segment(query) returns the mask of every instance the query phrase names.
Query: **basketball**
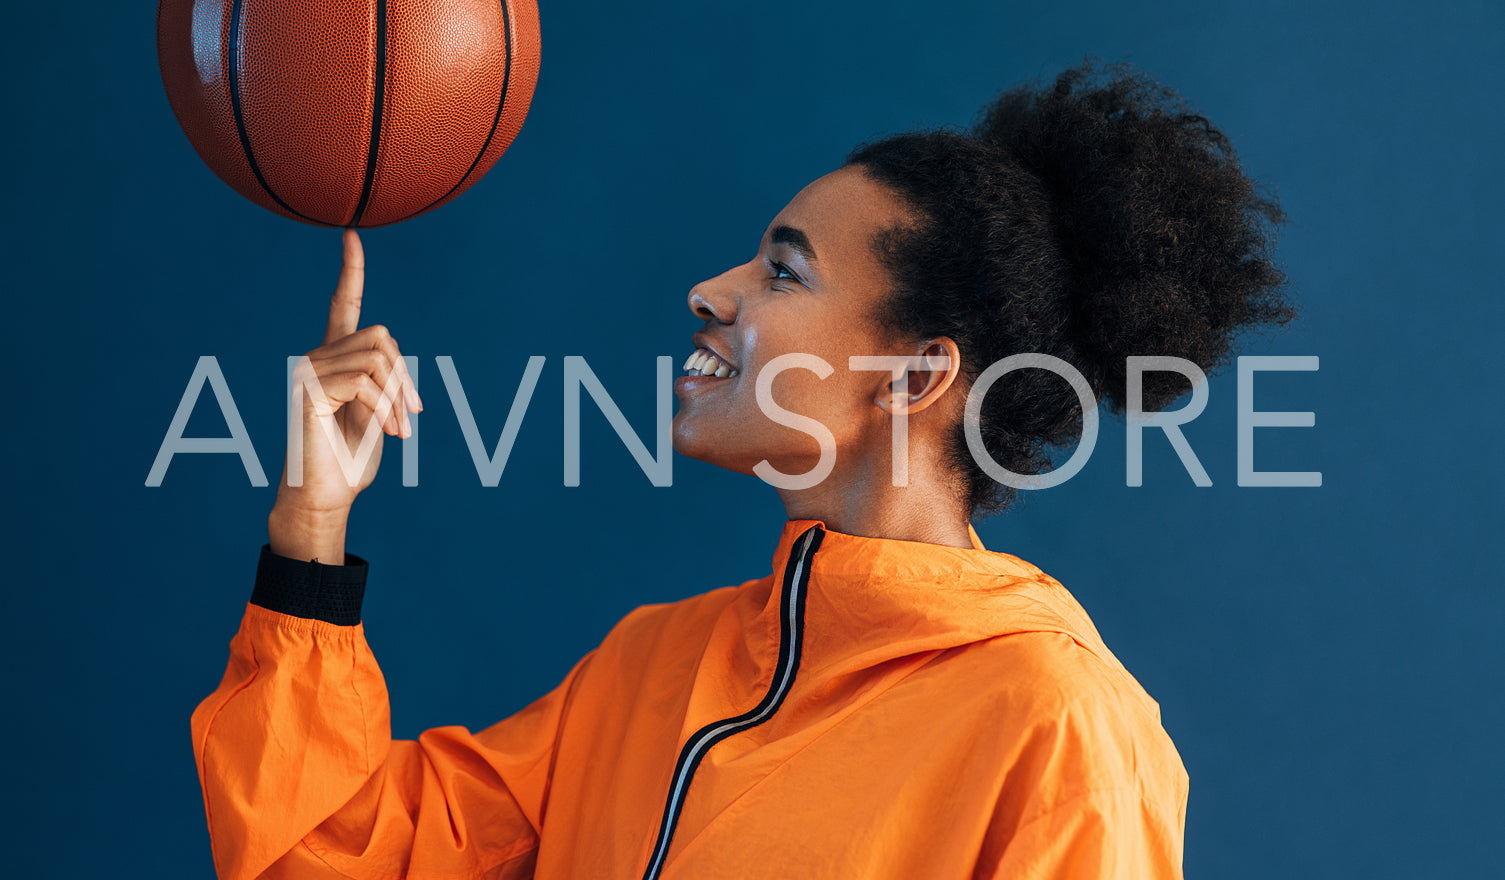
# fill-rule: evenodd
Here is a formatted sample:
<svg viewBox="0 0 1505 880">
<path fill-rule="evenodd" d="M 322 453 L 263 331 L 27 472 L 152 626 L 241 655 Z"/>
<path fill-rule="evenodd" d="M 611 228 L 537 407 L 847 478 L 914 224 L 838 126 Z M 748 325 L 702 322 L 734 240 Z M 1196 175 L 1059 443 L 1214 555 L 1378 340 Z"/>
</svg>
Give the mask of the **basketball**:
<svg viewBox="0 0 1505 880">
<path fill-rule="evenodd" d="M 514 139 L 527 116 L 541 56 L 536 0 L 160 0 L 157 21 L 158 61 L 167 96 L 177 119 L 199 156 L 217 176 L 254 203 L 288 218 L 324 226 L 369 228 L 405 221 L 449 202 L 485 175 Z"/>
</svg>

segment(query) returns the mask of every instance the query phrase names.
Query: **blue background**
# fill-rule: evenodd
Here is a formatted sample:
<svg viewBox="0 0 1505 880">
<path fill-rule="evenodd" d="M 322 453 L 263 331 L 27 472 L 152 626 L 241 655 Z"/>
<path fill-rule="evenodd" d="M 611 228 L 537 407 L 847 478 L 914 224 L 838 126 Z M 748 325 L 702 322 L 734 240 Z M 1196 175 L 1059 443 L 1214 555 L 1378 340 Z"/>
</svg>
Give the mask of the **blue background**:
<svg viewBox="0 0 1505 880">
<path fill-rule="evenodd" d="M 672 488 L 653 488 L 587 398 L 582 486 L 562 486 L 562 357 L 584 355 L 642 436 L 651 437 L 654 357 L 689 353 L 688 288 L 753 254 L 766 221 L 805 183 L 834 167 L 857 141 L 909 127 L 965 123 L 997 89 L 1053 74 L 1088 54 L 1134 62 L 1184 93 L 1232 137 L 1250 173 L 1270 184 L 1292 217 L 1278 247 L 1305 311 L 1289 330 L 1249 341 L 1245 354 L 1319 355 L 1320 372 L 1260 375 L 1258 409 L 1316 411 L 1316 428 L 1258 431 L 1259 469 L 1324 472 L 1320 489 L 1237 488 L 1234 374 L 1214 377 L 1207 411 L 1185 431 L 1216 485 L 1197 490 L 1161 436 L 1147 435 L 1144 487 L 1125 487 L 1122 421 L 1105 419 L 1097 451 L 1081 475 L 978 527 L 988 545 L 1038 563 L 1079 597 L 1114 650 L 1158 702 L 1191 776 L 1185 864 L 1190 877 L 1498 877 L 1505 812 L 1505 613 L 1500 558 L 1501 204 L 1505 14 L 1498 3 L 957 3 L 835 2 L 731 4 L 541 0 L 545 63 L 529 120 L 512 149 L 485 180 L 444 210 L 364 237 L 370 266 L 363 323 L 384 322 L 422 363 L 421 486 L 402 488 L 396 448 L 353 514 L 348 548 L 373 562 L 364 621 L 391 688 L 396 736 L 451 722 L 485 727 L 542 694 L 629 609 L 765 574 L 783 516 L 775 493 L 760 482 L 677 457 Z M 252 577 L 275 487 L 252 488 L 234 455 L 178 456 L 160 489 L 143 482 L 199 355 L 217 356 L 270 479 L 281 471 L 283 359 L 318 345 L 338 261 L 338 233 L 279 219 L 234 195 L 200 163 L 171 116 L 156 69 L 152 3 L 18 3 L 0 34 L 5 188 L 3 347 L 6 359 L 5 704 L 6 873 L 16 877 L 210 876 L 212 869 L 188 733 L 190 709 L 216 685 Z M 500 487 L 481 487 L 433 361 L 453 355 L 484 437 L 494 445 L 528 355 L 549 358 Z M 206 395 L 188 433 L 223 437 L 224 423 Z"/>
</svg>

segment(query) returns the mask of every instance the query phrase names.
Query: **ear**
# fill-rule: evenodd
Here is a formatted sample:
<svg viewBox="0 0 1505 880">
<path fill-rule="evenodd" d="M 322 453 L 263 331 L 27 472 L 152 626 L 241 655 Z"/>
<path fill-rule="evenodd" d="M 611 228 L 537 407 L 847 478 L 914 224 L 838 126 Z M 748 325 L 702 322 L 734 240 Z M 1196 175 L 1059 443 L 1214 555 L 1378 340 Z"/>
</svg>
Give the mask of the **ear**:
<svg viewBox="0 0 1505 880">
<path fill-rule="evenodd" d="M 962 363 L 959 348 L 950 337 L 939 337 L 922 343 L 912 360 L 905 376 L 885 386 L 875 399 L 876 406 L 891 414 L 912 415 L 925 409 L 941 398 L 960 374 Z"/>
</svg>

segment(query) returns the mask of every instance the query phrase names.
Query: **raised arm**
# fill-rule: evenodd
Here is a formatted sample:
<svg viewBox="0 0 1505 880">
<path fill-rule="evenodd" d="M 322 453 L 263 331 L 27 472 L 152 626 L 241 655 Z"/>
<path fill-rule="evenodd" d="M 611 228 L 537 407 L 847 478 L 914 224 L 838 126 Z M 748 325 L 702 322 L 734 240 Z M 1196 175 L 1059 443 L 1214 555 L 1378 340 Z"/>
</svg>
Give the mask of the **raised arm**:
<svg viewBox="0 0 1505 880">
<path fill-rule="evenodd" d="M 290 448 L 250 601 L 231 644 L 228 666 L 218 687 L 191 714 L 193 746 L 204 798 L 216 870 L 221 880 L 351 878 L 530 878 L 548 796 L 549 776 L 569 691 L 585 659 L 557 689 L 517 715 L 475 735 L 459 726 L 429 729 L 416 741 L 392 741 L 387 689 L 359 619 L 367 564 L 344 551 L 345 526 L 354 497 L 373 480 L 380 458 L 382 435 L 406 436 L 411 432 L 405 411 L 422 408 L 395 341 L 381 325 L 359 329 L 365 258 L 355 232 L 345 231 L 343 263 L 323 342 L 294 374 L 303 384 L 300 456 Z M 288 478 L 301 465 L 301 480 Z"/>
</svg>

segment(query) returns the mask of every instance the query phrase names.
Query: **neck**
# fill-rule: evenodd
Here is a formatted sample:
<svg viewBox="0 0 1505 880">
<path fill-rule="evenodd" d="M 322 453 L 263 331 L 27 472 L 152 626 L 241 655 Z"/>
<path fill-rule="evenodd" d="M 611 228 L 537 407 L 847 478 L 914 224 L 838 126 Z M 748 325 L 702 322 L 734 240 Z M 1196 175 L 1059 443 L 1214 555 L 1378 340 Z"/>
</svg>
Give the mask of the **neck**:
<svg viewBox="0 0 1505 880">
<path fill-rule="evenodd" d="M 840 460 L 830 476 L 819 485 L 806 490 L 779 490 L 788 519 L 820 520 L 834 531 L 857 536 L 922 542 L 971 549 L 969 513 L 950 473 L 938 466 L 941 457 L 915 453 L 911 456 L 907 485 L 894 487 L 890 461 L 886 455 L 856 460 L 843 469 Z"/>
</svg>

